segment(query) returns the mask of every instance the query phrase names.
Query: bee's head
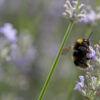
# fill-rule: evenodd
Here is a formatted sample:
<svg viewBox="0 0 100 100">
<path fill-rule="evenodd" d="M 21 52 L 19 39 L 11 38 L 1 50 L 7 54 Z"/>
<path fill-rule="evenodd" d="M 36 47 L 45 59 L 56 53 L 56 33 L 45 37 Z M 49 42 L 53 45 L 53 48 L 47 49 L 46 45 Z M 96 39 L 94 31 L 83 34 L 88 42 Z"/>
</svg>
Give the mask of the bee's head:
<svg viewBox="0 0 100 100">
<path fill-rule="evenodd" d="M 83 44 L 90 46 L 88 45 L 90 45 L 89 40 L 85 39 L 83 39 Z"/>
<path fill-rule="evenodd" d="M 89 40 L 85 39 L 78 39 L 77 42 L 79 44 L 85 44 L 89 46 Z"/>
</svg>

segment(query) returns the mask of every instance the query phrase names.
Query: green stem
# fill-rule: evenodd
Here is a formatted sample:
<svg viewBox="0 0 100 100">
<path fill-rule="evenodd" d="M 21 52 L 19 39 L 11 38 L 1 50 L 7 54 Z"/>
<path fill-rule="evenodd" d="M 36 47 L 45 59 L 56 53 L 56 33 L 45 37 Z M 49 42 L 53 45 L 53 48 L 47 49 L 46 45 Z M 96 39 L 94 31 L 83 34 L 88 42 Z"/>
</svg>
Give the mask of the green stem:
<svg viewBox="0 0 100 100">
<path fill-rule="evenodd" d="M 67 30 L 63 40 L 61 46 L 55 59 L 50 71 L 46 80 L 43 87 L 39 97 L 38 100 L 42 100 L 43 97 L 49 82 L 53 74 L 56 67 L 57 63 L 59 59 L 63 48 L 65 43 L 66 43 L 66 39 L 67 40 L 73 25 L 73 22 L 70 22 L 70 23 Z"/>
<path fill-rule="evenodd" d="M 78 14 L 78 9 L 80 2 L 80 0 L 77 0 L 77 3 L 76 10 Z"/>
<path fill-rule="evenodd" d="M 70 81 L 68 88 L 67 92 L 68 91 L 67 95 L 68 93 L 67 98 L 66 100 L 70 100 L 72 96 L 73 89 L 75 84 L 75 81 L 78 75 L 79 71 L 80 70 L 74 69 L 75 71 L 74 70 L 74 75 L 72 79 Z"/>
</svg>

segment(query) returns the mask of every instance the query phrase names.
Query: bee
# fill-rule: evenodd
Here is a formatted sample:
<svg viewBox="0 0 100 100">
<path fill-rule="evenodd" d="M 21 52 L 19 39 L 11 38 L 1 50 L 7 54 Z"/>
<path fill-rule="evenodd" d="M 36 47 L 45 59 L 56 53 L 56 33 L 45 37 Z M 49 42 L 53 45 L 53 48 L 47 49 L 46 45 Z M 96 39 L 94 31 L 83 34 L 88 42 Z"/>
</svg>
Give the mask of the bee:
<svg viewBox="0 0 100 100">
<path fill-rule="evenodd" d="M 69 51 L 70 51 L 72 48 L 74 52 L 73 53 L 72 59 L 75 65 L 83 69 L 85 69 L 89 67 L 87 63 L 88 61 L 88 60 L 92 59 L 87 56 L 88 54 L 89 52 L 90 54 L 90 48 L 89 50 L 90 43 L 89 39 L 91 35 L 93 33 L 91 32 L 90 36 L 89 35 L 88 39 L 78 39 L 74 44 L 74 45 L 67 47 L 69 48 L 64 48 L 62 52 L 62 55 L 64 55 Z"/>
</svg>

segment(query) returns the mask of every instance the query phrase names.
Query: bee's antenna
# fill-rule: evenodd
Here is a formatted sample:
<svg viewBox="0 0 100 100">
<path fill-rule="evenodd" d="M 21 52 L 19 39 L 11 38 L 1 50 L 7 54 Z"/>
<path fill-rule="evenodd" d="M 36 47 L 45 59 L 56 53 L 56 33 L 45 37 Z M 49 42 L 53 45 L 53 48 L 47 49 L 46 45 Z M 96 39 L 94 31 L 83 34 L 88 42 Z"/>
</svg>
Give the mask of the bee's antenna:
<svg viewBox="0 0 100 100">
<path fill-rule="evenodd" d="M 89 40 L 91 36 L 93 33 L 94 32 L 91 32 L 87 40 Z"/>
</svg>

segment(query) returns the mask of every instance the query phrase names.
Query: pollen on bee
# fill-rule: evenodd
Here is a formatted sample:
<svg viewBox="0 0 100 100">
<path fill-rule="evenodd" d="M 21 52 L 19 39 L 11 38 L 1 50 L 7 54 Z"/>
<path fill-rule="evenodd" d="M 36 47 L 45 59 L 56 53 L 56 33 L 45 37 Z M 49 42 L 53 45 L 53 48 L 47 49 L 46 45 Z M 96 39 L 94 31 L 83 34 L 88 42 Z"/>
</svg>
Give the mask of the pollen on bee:
<svg viewBox="0 0 100 100">
<path fill-rule="evenodd" d="M 74 56 L 72 56 L 72 60 L 75 61 L 76 59 L 76 57 Z"/>
<path fill-rule="evenodd" d="M 78 43 L 80 44 L 84 41 L 82 39 L 78 39 L 77 42 Z"/>
</svg>

